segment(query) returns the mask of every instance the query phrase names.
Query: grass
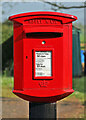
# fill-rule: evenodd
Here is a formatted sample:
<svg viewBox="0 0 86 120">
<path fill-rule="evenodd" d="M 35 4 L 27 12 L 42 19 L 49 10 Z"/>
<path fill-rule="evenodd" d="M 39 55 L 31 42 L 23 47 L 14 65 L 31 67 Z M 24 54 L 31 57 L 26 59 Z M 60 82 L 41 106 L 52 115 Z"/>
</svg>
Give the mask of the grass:
<svg viewBox="0 0 86 120">
<path fill-rule="evenodd" d="M 74 91 L 74 93 L 73 93 L 69 96 L 67 97 L 69 98 L 73 98 L 74 97 L 78 99 L 82 104 L 84 104 L 85 98 L 84 97 L 84 93 L 78 92 L 79 91 Z"/>
<path fill-rule="evenodd" d="M 69 96 L 68 97 L 70 98 L 75 97 L 80 100 L 80 103 L 81 101 L 83 105 L 84 101 L 86 101 L 85 95 L 86 95 L 85 85 L 84 85 L 86 78 L 86 77 L 80 77 L 78 78 L 73 78 L 73 85 L 74 93 L 73 93 Z"/>
<path fill-rule="evenodd" d="M 84 32 L 83 30 L 80 34 L 80 41 L 81 43 L 85 43 L 84 39 L 85 35 L 84 36 Z"/>
<path fill-rule="evenodd" d="M 82 77 L 73 79 L 73 84 L 75 85 L 73 85 L 75 92 L 73 93 L 76 98 L 77 98 L 82 102 L 84 102 L 86 100 L 84 96 L 86 95 L 85 83 L 86 77 L 86 76 L 84 77 Z"/>
<path fill-rule="evenodd" d="M 86 77 L 82 76 L 84 77 L 74 78 L 73 79 L 73 89 L 76 91 L 81 92 L 83 92 L 81 93 L 86 92 L 84 88 L 84 84 Z"/>
<path fill-rule="evenodd" d="M 2 42 L 0 39 L 0 44 L 1 44 L 7 40 L 12 36 L 13 32 L 13 30 L 12 23 L 8 24 L 9 23 L 3 23 L 2 26 Z"/>
<path fill-rule="evenodd" d="M 5 88 L 9 87 L 7 88 L 11 89 L 13 86 L 13 80 L 14 78 L 13 77 L 9 77 L 3 76 L 2 79 L 2 86 Z"/>
<path fill-rule="evenodd" d="M 2 79 L 2 97 L 16 97 L 12 92 L 14 82 L 13 84 L 13 81 L 14 78 L 13 77 L 9 77 L 3 76 Z"/>
</svg>

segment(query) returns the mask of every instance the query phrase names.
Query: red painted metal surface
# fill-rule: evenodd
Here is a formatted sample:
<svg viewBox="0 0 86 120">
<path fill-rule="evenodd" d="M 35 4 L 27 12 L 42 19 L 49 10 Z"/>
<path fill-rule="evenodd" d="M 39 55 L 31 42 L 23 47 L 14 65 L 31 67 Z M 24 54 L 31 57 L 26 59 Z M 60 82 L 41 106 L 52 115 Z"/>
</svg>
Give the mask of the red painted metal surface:
<svg viewBox="0 0 86 120">
<path fill-rule="evenodd" d="M 15 15 L 8 18 L 13 21 L 14 33 L 14 88 L 13 93 L 22 98 L 26 100 L 27 100 L 35 102 L 54 102 L 63 98 L 69 95 L 74 91 L 72 88 L 72 21 L 76 21 L 77 17 L 70 15 L 61 13 L 53 12 L 29 12 L 31 13 L 26 13 Z M 52 74 L 51 76 L 36 76 L 36 71 L 35 60 L 36 62 L 35 53 L 37 51 L 51 51 L 52 53 L 52 72 L 51 70 Z M 42 44 L 43 41 L 45 41 L 45 44 Z"/>
</svg>

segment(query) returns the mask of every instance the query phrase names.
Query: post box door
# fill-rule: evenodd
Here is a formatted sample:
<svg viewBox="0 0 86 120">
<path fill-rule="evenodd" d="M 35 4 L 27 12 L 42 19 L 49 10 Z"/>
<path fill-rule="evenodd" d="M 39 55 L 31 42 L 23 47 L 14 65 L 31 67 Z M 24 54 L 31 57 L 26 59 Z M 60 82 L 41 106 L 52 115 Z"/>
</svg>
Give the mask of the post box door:
<svg viewBox="0 0 86 120">
<path fill-rule="evenodd" d="M 68 27 L 66 24 L 63 28 L 63 33 L 42 33 L 29 34 L 28 32 L 27 37 L 28 38 L 23 39 L 23 43 L 24 53 L 23 52 L 24 58 L 24 88 L 30 89 L 34 88 L 35 89 L 42 88 L 40 89 L 48 88 L 59 89 L 63 89 L 64 84 L 66 89 L 68 86 L 68 78 L 69 80 L 68 73 L 69 69 L 68 64 L 69 60 L 68 58 L 69 54 L 68 52 L 69 40 L 68 31 Z M 37 54 L 41 56 L 45 56 L 45 58 L 37 57 Z M 38 65 L 42 67 L 37 67 L 38 61 L 40 61 L 41 60 L 40 64 Z M 48 68 L 47 72 L 49 73 L 47 73 L 43 71 L 47 69 L 48 66 Z M 48 35 L 47 37 L 47 34 L 50 34 L 54 37 L 52 37 Z M 65 78 L 66 82 L 66 83 L 63 82 Z M 41 44 L 44 42 L 45 42 L 45 44 Z M 40 69 L 42 70 L 38 70 L 38 68 Z M 41 35 L 41 39 L 40 38 Z M 64 73 L 65 71 L 65 75 Z M 43 37 L 42 35 L 43 34 Z"/>
</svg>

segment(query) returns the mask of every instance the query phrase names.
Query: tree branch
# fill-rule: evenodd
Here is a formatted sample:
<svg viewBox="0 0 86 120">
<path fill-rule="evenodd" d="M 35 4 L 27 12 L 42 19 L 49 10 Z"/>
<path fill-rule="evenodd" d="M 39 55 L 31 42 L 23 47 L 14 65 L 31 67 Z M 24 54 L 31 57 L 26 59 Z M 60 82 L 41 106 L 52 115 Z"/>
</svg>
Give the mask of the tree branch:
<svg viewBox="0 0 86 120">
<path fill-rule="evenodd" d="M 55 3 L 51 2 L 43 1 L 46 3 L 51 5 L 55 7 L 58 7 L 60 9 L 67 9 L 80 8 L 85 8 L 86 6 L 86 4 L 82 6 L 83 5 L 79 6 L 73 6 L 67 7 L 63 5 L 59 5 Z"/>
</svg>

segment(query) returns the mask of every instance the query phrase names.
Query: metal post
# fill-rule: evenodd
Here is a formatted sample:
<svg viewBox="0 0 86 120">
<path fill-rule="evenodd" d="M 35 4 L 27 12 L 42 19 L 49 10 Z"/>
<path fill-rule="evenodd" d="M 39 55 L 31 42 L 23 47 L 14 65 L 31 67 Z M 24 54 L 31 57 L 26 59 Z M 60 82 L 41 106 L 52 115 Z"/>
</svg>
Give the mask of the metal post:
<svg viewBox="0 0 86 120">
<path fill-rule="evenodd" d="M 50 120 L 51 119 L 51 120 L 56 120 L 56 103 L 32 103 L 32 102 L 29 103 L 29 120 L 36 120 L 37 119 L 37 120 Z M 52 119 L 51 118 L 52 118 Z"/>
</svg>

